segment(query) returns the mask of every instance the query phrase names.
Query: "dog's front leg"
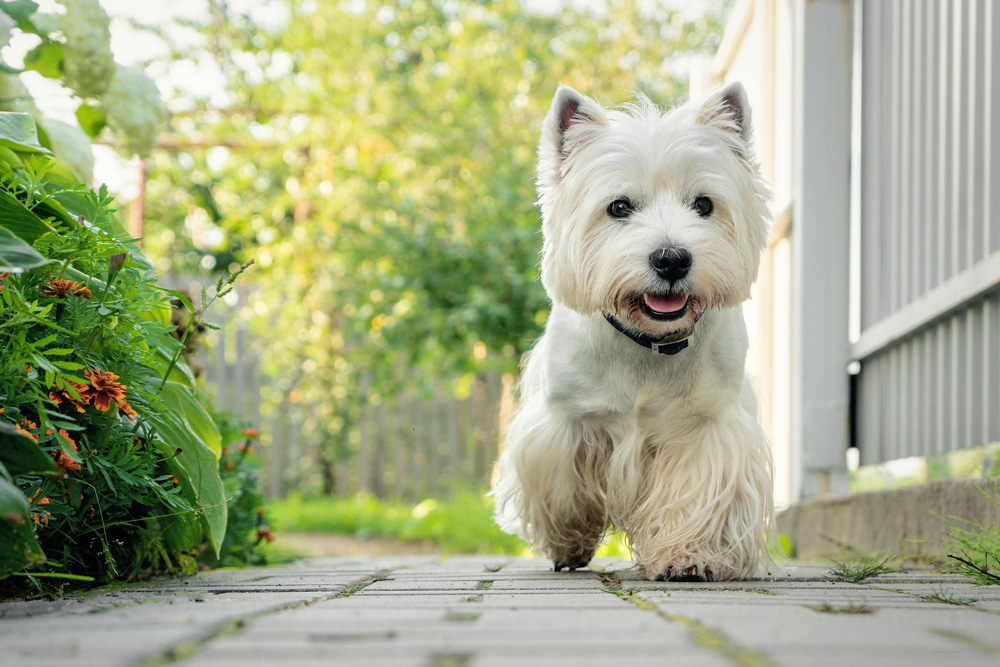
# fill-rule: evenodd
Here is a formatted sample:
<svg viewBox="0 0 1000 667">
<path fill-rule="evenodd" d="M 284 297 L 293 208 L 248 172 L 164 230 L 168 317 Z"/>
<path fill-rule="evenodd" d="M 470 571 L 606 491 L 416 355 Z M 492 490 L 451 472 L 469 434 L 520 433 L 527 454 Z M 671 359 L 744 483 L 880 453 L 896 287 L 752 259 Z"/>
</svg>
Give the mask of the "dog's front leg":
<svg viewBox="0 0 1000 667">
<path fill-rule="evenodd" d="M 621 518 L 614 516 L 628 535 L 638 568 L 651 579 L 690 580 L 717 580 L 747 578 L 755 575 L 762 560 L 768 558 L 764 534 L 773 520 L 771 455 L 763 433 L 753 416 L 735 404 L 720 415 L 678 429 L 685 435 L 671 440 L 666 433 L 660 438 L 646 441 L 639 454 L 641 479 L 630 480 L 612 471 L 610 484 L 615 488 L 636 489 L 638 494 L 631 499 L 617 498 L 611 503 L 623 509 Z"/>
<path fill-rule="evenodd" d="M 506 448 L 501 458 L 498 478 L 494 490 L 497 523 L 506 531 L 517 534 L 528 541 L 536 551 L 544 552 L 553 562 L 556 570 L 580 568 L 589 563 L 608 525 L 605 498 L 605 473 L 608 445 L 606 436 L 550 411 L 543 400 L 525 402 L 512 419 L 506 439 Z"/>
</svg>

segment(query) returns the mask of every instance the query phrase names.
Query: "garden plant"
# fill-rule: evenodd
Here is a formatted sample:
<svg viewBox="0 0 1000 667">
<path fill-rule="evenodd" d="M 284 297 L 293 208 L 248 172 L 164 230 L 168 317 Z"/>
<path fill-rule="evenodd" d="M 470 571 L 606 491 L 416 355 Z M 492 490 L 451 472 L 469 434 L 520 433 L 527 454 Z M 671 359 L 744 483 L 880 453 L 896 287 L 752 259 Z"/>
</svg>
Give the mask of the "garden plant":
<svg viewBox="0 0 1000 667">
<path fill-rule="evenodd" d="M 152 266 L 117 220 L 105 187 L 96 191 L 79 185 L 69 169 L 39 143 L 33 119 L 26 114 L 0 113 L 0 347 L 4 352 L 0 365 L 0 575 L 18 574 L 31 583 L 44 579 L 128 579 L 153 572 L 193 570 L 199 559 L 254 561 L 248 550 L 249 535 L 271 536 L 261 523 L 250 452 L 257 432 L 237 429 L 230 418 L 213 414 L 198 394 L 194 377 L 181 357 L 185 336 L 202 314 L 181 293 L 158 286 Z M 195 315 L 179 337 L 171 321 L 171 297 L 178 297 Z M 220 277 L 213 295 L 202 294 L 203 306 L 230 290 L 237 274 Z"/>
</svg>

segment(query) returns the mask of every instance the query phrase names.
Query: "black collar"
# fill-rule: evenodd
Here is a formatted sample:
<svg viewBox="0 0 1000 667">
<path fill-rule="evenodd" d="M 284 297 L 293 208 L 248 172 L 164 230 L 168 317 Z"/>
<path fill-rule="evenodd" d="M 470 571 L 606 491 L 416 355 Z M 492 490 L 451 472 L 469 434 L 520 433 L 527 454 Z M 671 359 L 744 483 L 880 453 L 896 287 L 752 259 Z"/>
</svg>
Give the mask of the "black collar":
<svg viewBox="0 0 1000 667">
<path fill-rule="evenodd" d="M 617 330 L 639 345 L 652 350 L 660 354 L 675 355 L 688 347 L 688 339 L 685 339 L 670 343 L 660 343 L 655 339 L 640 333 L 637 333 L 629 330 L 610 314 L 604 313 L 606 320 Z"/>
</svg>

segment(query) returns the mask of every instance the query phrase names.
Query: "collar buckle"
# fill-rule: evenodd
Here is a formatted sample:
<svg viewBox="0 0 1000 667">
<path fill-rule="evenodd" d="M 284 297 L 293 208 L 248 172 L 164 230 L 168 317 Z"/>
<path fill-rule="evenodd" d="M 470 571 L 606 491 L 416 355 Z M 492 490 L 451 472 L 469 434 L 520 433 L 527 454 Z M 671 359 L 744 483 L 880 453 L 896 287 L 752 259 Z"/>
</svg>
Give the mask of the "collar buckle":
<svg viewBox="0 0 1000 667">
<path fill-rule="evenodd" d="M 614 328 L 637 344 L 660 354 L 675 355 L 688 347 L 689 343 L 687 338 L 673 342 L 661 342 L 651 338 L 643 334 L 634 332 L 630 330 L 609 313 L 603 313 L 604 317 Z"/>
</svg>

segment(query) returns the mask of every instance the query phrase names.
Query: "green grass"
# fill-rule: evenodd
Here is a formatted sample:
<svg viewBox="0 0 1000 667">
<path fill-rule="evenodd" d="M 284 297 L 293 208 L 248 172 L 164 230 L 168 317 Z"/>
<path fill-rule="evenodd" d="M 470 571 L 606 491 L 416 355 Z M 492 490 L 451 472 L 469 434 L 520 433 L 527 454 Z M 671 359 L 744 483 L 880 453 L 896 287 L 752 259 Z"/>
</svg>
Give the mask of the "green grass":
<svg viewBox="0 0 1000 667">
<path fill-rule="evenodd" d="M 899 571 L 898 567 L 890 564 L 892 557 L 882 552 L 874 554 L 868 554 L 842 543 L 826 538 L 845 549 L 850 555 L 850 559 L 840 560 L 830 558 L 834 565 L 827 577 L 829 580 L 860 584 L 870 578 L 884 574 Z"/>
<path fill-rule="evenodd" d="M 942 587 L 929 594 L 920 596 L 922 600 L 934 603 L 939 603 L 963 606 L 970 606 L 975 603 L 975 599 L 959 597 L 955 592 L 946 590 Z"/>
<path fill-rule="evenodd" d="M 948 517 L 950 541 L 948 559 L 952 559 L 946 567 L 948 570 L 971 578 L 976 583 L 982 585 L 1000 585 L 1000 527 L 996 524 L 988 526 L 954 517 Z M 978 487 L 982 493 L 1000 508 L 1000 483 L 993 481 L 991 491 Z"/>
<path fill-rule="evenodd" d="M 364 538 L 385 538 L 416 542 L 432 542 L 446 553 L 470 553 L 523 555 L 528 552 L 527 545 L 519 538 L 503 533 L 492 520 L 493 502 L 483 494 L 470 491 L 459 491 L 444 499 L 428 499 L 414 505 L 397 501 L 380 500 L 367 496 L 347 498 L 294 496 L 270 503 L 268 516 L 280 539 L 280 532 L 338 534 Z"/>
</svg>

